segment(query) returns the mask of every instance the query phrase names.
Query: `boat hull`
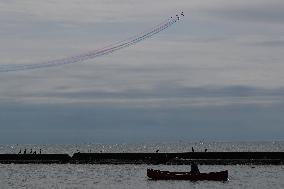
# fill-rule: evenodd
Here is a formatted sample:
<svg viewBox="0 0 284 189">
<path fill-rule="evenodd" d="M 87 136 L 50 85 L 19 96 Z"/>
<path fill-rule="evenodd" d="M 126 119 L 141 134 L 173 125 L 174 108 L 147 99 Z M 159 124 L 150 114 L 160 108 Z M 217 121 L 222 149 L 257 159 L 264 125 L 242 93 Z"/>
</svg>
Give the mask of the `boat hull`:
<svg viewBox="0 0 284 189">
<path fill-rule="evenodd" d="M 157 180 L 181 180 L 200 181 L 204 180 L 215 181 L 227 181 L 228 179 L 228 171 L 213 172 L 207 173 L 201 173 L 181 172 L 176 172 L 164 171 L 149 169 L 147 169 L 147 175 L 150 179 Z"/>
</svg>

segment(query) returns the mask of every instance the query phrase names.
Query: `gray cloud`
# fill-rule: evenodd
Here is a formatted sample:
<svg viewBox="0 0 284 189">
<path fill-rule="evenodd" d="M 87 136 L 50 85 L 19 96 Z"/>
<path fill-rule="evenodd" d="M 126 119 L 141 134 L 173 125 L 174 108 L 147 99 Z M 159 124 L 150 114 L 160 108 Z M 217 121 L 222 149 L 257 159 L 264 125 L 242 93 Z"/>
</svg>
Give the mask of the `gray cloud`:
<svg viewBox="0 0 284 189">
<path fill-rule="evenodd" d="M 253 2 L 246 3 L 234 4 L 230 7 L 227 3 L 227 6 L 220 6 L 220 8 L 213 7 L 215 8 L 211 9 L 208 9 L 207 12 L 208 13 L 212 15 L 218 16 L 219 18 L 233 20 L 231 21 L 238 20 L 244 22 L 257 22 L 269 24 L 272 23 L 276 23 L 283 24 L 284 20 L 284 3 L 280 1 L 264 1 L 260 2 L 256 1 L 251 1 Z"/>
<path fill-rule="evenodd" d="M 164 84 L 155 88 L 146 90 L 138 89 L 130 89 L 123 91 L 110 92 L 96 91 L 86 91 L 68 92 L 64 92 L 64 88 L 60 93 L 60 91 L 56 92 L 46 93 L 38 96 L 44 96 L 48 98 L 56 97 L 69 98 L 85 98 L 89 99 L 94 98 L 129 98 L 147 98 L 158 97 L 165 98 L 178 97 L 176 98 L 183 97 L 193 98 L 198 97 L 204 97 L 208 98 L 213 97 L 266 97 L 264 96 L 273 97 L 284 97 L 284 88 L 272 89 L 258 88 L 254 87 L 242 86 L 215 87 L 183 87 L 176 84 L 172 86 Z"/>
<path fill-rule="evenodd" d="M 252 44 L 254 45 L 268 47 L 274 47 L 278 48 L 279 47 L 283 47 L 284 45 L 284 40 L 280 40 L 282 39 L 278 40 L 265 40 L 260 42 L 256 42 Z"/>
<path fill-rule="evenodd" d="M 19 95 L 10 96 L 6 101 L 15 101 L 15 99 L 23 103 L 42 104 L 76 104 L 80 105 L 80 103 L 85 104 L 104 105 L 115 105 L 129 107 L 145 107 L 149 106 L 154 107 L 191 107 L 200 106 L 204 107 L 225 106 L 246 104 L 250 104 L 262 106 L 273 106 L 273 104 L 284 103 L 284 88 L 270 89 L 242 86 L 214 87 L 187 87 L 181 86 L 176 83 L 169 83 L 146 89 L 127 89 L 119 91 L 87 90 L 71 91 L 67 88 L 60 88 L 56 91 L 50 92 L 40 92 L 27 93 Z M 6 100 L 3 97 L 2 101 Z"/>
<path fill-rule="evenodd" d="M 1 25 L 0 38 L 0 64 L 38 63 L 96 49 L 140 32 L 181 10 L 187 15 L 178 25 L 146 42 L 118 53 L 82 63 L 62 67 L 31 71 L 0 74 L 0 141 L 13 143 L 18 142 L 83 142 L 85 139 L 92 142 L 125 142 L 122 138 L 129 141 L 145 141 L 149 139 L 166 140 L 232 139 L 240 140 L 251 139 L 261 140 L 268 139 L 283 139 L 284 76 L 283 53 L 283 2 L 275 0 L 230 1 L 218 0 L 190 1 L 186 0 L 174 1 L 170 0 L 144 1 L 98 1 L 88 0 L 83 3 L 78 0 L 47 1 L 27 0 L 0 1 L 0 21 Z"/>
<path fill-rule="evenodd" d="M 189 141 L 203 140 L 207 141 L 214 140 L 272 140 L 283 139 L 283 125 L 284 121 L 283 114 L 283 103 L 265 107 L 248 104 L 242 105 L 238 105 L 203 107 L 156 107 L 146 106 L 143 108 L 130 106 L 110 104 L 98 105 L 77 105 L 67 104 L 63 105 L 39 104 L 40 105 L 10 104 L 1 103 L 0 114 L 1 127 L 0 140 L 1 143 L 84 143 L 94 143 L 149 142 L 178 141 L 182 140 Z"/>
</svg>

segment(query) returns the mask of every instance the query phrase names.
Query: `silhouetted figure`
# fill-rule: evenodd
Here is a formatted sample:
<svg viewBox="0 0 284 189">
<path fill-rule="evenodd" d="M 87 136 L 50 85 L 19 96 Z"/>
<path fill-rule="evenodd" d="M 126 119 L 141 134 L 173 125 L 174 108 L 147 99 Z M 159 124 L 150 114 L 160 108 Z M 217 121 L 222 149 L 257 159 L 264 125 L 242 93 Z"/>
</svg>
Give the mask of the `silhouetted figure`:
<svg viewBox="0 0 284 189">
<path fill-rule="evenodd" d="M 18 154 L 21 154 L 21 148 L 20 151 L 19 150 Z"/>
<path fill-rule="evenodd" d="M 41 153 L 41 148 L 39 153 L 40 155 Z"/>
<path fill-rule="evenodd" d="M 25 149 L 23 154 L 26 154 L 26 149 Z"/>
<path fill-rule="evenodd" d="M 30 154 L 32 154 L 32 148 L 30 151 Z"/>
<path fill-rule="evenodd" d="M 184 16 L 184 12 L 181 12 L 181 15 Z"/>
<path fill-rule="evenodd" d="M 192 162 L 191 165 L 191 173 L 200 173 L 199 168 L 198 170 L 198 165 L 196 163 Z"/>
<path fill-rule="evenodd" d="M 159 150 L 160 149 L 156 150 L 156 153 L 160 152 L 159 151 Z"/>
<path fill-rule="evenodd" d="M 194 148 L 192 146 L 192 152 L 194 152 Z"/>
<path fill-rule="evenodd" d="M 207 148 L 206 147 L 205 152 L 207 152 Z"/>
<path fill-rule="evenodd" d="M 34 151 L 33 154 L 36 154 L 36 151 Z"/>
</svg>

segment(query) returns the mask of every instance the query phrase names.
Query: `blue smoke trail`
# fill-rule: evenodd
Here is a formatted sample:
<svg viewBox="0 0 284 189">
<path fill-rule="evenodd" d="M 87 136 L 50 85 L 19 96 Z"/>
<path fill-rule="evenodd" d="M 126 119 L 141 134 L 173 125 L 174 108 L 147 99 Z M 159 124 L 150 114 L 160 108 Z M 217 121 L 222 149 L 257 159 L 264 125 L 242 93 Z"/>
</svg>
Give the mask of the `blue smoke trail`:
<svg viewBox="0 0 284 189">
<path fill-rule="evenodd" d="M 175 18 L 168 19 L 162 22 L 149 30 L 140 33 L 132 37 L 126 39 L 107 46 L 103 48 L 93 51 L 92 51 L 82 54 L 61 59 L 49 61 L 41 63 L 31 64 L 7 65 L 0 65 L 0 72 L 7 72 L 24 70 L 35 69 L 51 67 L 80 62 L 90 59 L 109 54 L 114 52 L 125 48 L 131 46 L 151 37 L 156 34 L 160 33 L 174 24 L 179 20 L 176 16 Z"/>
</svg>

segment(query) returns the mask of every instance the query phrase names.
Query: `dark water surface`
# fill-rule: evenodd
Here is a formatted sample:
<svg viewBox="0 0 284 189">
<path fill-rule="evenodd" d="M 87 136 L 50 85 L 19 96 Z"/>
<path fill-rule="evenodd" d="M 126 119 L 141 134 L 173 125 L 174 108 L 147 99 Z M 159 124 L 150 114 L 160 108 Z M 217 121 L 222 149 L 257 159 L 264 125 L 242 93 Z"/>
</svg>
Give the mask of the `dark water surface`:
<svg viewBox="0 0 284 189">
<path fill-rule="evenodd" d="M 48 165 L 24 164 L 7 164 L 9 165 L 0 164 L 0 189 L 13 188 L 93 188 L 122 188 L 133 188 L 137 189 L 152 188 L 162 189 L 169 188 L 249 188 L 266 189 L 284 188 L 284 166 L 271 166 L 267 165 L 263 166 L 236 165 L 224 166 L 218 165 L 214 166 L 204 165 L 199 166 L 201 172 L 205 172 L 227 170 L 229 171 L 229 181 L 225 182 L 220 182 L 204 181 L 200 182 L 180 181 L 155 181 L 149 180 L 146 176 L 146 169 L 149 168 L 174 171 L 189 171 L 191 166 L 185 165 L 81 165 L 65 164 L 61 165 L 55 164 Z M 78 150 L 85 152 L 91 151 L 94 152 L 152 152 L 158 148 L 161 152 L 176 152 L 191 151 L 192 145 L 197 152 L 206 148 L 210 151 L 284 151 L 284 142 L 238 142 L 230 143 L 220 142 L 204 143 L 199 143 L 154 144 L 115 144 L 111 145 L 95 144 L 69 145 L 0 145 L 0 153 L 17 153 L 19 149 L 24 149 L 24 148 L 36 150 L 42 149 L 43 153 L 67 153 L 71 155 Z"/>
</svg>

